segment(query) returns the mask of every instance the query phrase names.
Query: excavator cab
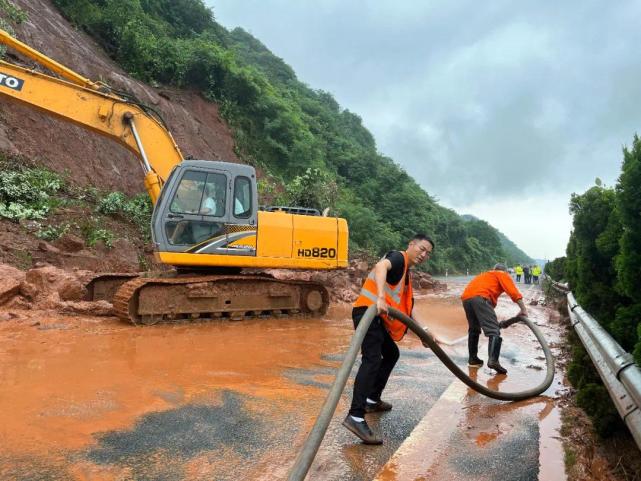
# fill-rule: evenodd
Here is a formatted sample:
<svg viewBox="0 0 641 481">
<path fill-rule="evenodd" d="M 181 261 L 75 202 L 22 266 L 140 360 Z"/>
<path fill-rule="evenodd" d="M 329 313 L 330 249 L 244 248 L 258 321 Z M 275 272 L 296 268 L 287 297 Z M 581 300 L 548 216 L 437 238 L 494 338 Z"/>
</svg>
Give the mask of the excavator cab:
<svg viewBox="0 0 641 481">
<path fill-rule="evenodd" d="M 175 167 L 164 186 L 154 210 L 152 221 L 153 240 L 157 251 L 185 253 L 252 256 L 256 255 L 257 195 L 255 170 L 251 166 L 216 161 L 186 160 Z"/>
</svg>

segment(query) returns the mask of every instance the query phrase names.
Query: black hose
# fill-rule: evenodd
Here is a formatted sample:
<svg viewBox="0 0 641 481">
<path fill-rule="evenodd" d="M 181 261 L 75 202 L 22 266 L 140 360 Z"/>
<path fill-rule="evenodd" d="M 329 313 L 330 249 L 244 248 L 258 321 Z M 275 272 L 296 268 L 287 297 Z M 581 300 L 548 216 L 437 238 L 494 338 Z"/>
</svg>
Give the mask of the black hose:
<svg viewBox="0 0 641 481">
<path fill-rule="evenodd" d="M 455 376 L 468 386 L 481 394 L 494 399 L 508 401 L 515 401 L 527 399 L 538 395 L 545 391 L 551 384 L 553 380 L 555 371 L 554 358 L 540 330 L 526 317 L 518 318 L 527 325 L 534 334 L 543 349 L 545 356 L 547 373 L 542 383 L 535 387 L 524 391 L 508 393 L 492 390 L 480 384 L 473 380 L 462 370 L 457 366 L 441 348 L 427 329 L 420 325 L 410 317 L 393 308 L 389 308 L 389 314 L 402 322 L 423 341 L 428 344 L 429 347 L 435 354 Z M 506 327 L 512 323 L 503 323 Z"/>
<path fill-rule="evenodd" d="M 376 305 L 372 305 L 367 310 L 359 322 L 346 355 L 323 405 L 321 411 L 300 452 L 288 477 L 288 481 L 303 481 L 315 457 L 330 422 L 346 383 L 365 335 L 372 321 L 377 314 Z"/>
<path fill-rule="evenodd" d="M 319 415 L 302 448 L 288 477 L 288 481 L 303 481 L 314 459 L 331 420 L 365 335 L 377 311 L 376 305 L 371 305 L 360 321 L 354 334 L 349 348 Z M 543 348 L 546 359 L 547 374 L 543 382 L 537 387 L 524 391 L 512 393 L 503 393 L 492 390 L 474 381 L 455 364 L 440 347 L 428 330 L 418 324 L 412 318 L 393 308 L 389 308 L 389 314 L 402 322 L 426 344 L 455 376 L 472 389 L 488 397 L 500 400 L 515 401 L 530 398 L 542 393 L 551 385 L 554 375 L 554 358 L 540 330 L 528 319 L 524 317 L 520 318 L 532 331 Z M 503 325 L 510 325 L 515 321 L 511 319 Z"/>
</svg>

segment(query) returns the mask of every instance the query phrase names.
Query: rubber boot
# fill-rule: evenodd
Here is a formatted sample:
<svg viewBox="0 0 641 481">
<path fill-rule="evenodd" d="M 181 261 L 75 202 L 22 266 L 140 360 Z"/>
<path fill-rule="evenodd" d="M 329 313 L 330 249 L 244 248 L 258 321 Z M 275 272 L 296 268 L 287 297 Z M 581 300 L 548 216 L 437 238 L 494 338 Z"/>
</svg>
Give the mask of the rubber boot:
<svg viewBox="0 0 641 481">
<path fill-rule="evenodd" d="M 479 333 L 468 333 L 468 349 L 469 353 L 468 366 L 473 367 L 481 367 L 484 361 L 477 357 L 478 351 Z"/>
<path fill-rule="evenodd" d="M 507 370 L 501 366 L 499 362 L 499 358 L 502 342 L 502 338 L 499 336 L 489 336 L 488 353 L 488 361 L 487 366 L 490 368 L 495 370 L 499 374 L 506 374 Z"/>
</svg>

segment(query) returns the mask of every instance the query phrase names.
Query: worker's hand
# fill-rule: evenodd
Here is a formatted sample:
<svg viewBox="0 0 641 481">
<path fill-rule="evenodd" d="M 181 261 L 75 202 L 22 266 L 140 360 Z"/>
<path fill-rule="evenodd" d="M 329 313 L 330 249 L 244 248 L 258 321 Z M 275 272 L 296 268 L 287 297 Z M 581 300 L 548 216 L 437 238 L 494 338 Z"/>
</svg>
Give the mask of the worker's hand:
<svg viewBox="0 0 641 481">
<path fill-rule="evenodd" d="M 518 315 L 524 317 L 528 317 L 528 314 L 527 310 L 528 309 L 522 308 L 519 313 Z"/>
<path fill-rule="evenodd" d="M 384 297 L 378 297 L 377 302 L 377 313 L 379 314 L 388 312 L 388 306 L 386 302 Z"/>
</svg>

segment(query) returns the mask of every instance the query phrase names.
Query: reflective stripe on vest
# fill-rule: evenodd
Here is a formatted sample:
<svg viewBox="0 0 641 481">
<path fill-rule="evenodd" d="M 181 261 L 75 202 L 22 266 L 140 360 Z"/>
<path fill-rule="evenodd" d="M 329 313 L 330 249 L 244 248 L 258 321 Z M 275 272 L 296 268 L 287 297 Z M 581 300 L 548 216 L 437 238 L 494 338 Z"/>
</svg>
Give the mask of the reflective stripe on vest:
<svg viewBox="0 0 641 481">
<path fill-rule="evenodd" d="M 396 288 L 392 289 L 389 284 L 385 283 L 384 292 L 393 299 L 396 304 L 400 304 L 401 300 L 402 288 L 404 283 L 405 273 L 403 277 L 399 283 Z M 374 303 L 376 303 L 379 297 L 363 287 L 360 292 L 360 294 L 370 299 Z M 370 271 L 368 278 L 375 282 L 375 277 L 374 272 Z"/>
</svg>

